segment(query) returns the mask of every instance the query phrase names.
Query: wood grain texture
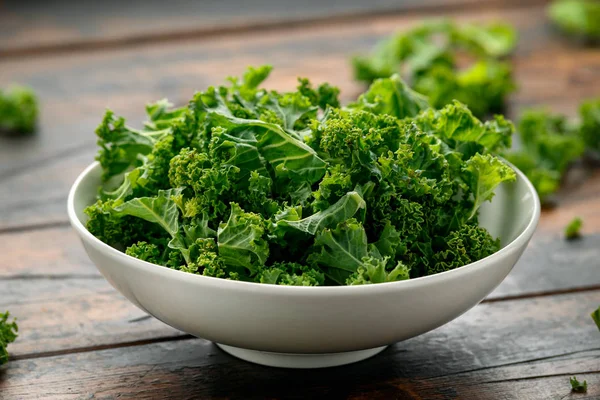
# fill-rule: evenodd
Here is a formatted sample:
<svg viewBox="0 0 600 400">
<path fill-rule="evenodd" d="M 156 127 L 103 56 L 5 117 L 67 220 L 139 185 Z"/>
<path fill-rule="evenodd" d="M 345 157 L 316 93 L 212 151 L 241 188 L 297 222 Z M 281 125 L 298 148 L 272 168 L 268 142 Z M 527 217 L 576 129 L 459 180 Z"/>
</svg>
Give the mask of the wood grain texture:
<svg viewBox="0 0 600 400">
<path fill-rule="evenodd" d="M 269 0 L 252 1 L 196 2 L 181 0 L 162 2 L 157 0 L 120 2 L 112 0 L 95 3 L 74 4 L 68 1 L 33 1 L 26 2 L 8 1 L 0 3 L 0 57 L 61 50 L 88 49 L 93 46 L 111 46 L 132 43 L 221 35 L 227 33 L 303 24 L 302 25 L 360 18 L 365 16 L 382 15 L 393 13 L 412 13 L 417 15 L 434 10 L 494 7 L 505 7 L 518 2 L 514 0 L 405 0 L 401 1 L 385 0 L 374 0 L 367 3 L 359 0 L 349 0 L 342 2 L 324 2 L 316 0 L 305 0 L 301 2 L 290 0 L 279 1 Z M 543 0 L 528 0 L 530 4 L 543 2 Z"/>
<path fill-rule="evenodd" d="M 0 375 L 0 398 L 28 399 L 43 396 L 54 399 L 89 398 L 316 398 L 485 399 L 552 399 L 570 395 L 569 375 L 575 375 L 589 382 L 588 398 L 597 398 L 600 394 L 598 363 L 600 354 L 599 334 L 588 313 L 600 301 L 600 291 L 575 294 L 483 304 L 442 328 L 392 346 L 378 356 L 354 365 L 323 370 L 287 370 L 262 367 L 236 360 L 203 339 L 189 339 L 48 357 L 11 361 Z"/>
</svg>

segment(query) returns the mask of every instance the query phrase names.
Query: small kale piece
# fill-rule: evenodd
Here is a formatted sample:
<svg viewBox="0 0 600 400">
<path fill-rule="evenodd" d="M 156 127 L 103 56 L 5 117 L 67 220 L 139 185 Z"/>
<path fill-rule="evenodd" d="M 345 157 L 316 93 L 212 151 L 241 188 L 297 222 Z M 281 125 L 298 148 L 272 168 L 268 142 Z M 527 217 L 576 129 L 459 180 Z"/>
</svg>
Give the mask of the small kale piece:
<svg viewBox="0 0 600 400">
<path fill-rule="evenodd" d="M 554 0 L 548 8 L 548 15 L 553 22 L 562 30 L 568 34 L 576 35 L 595 40 L 600 39 L 600 3 L 593 0 Z"/>
<path fill-rule="evenodd" d="M 39 109 L 38 100 L 33 90 L 27 87 L 14 85 L 3 91 L 0 89 L 0 131 L 5 131 L 9 133 L 30 133 L 34 131 L 36 125 Z"/>
<path fill-rule="evenodd" d="M 570 377 L 570 382 L 572 389 L 573 392 L 580 393 L 586 393 L 587 391 L 587 381 L 585 380 L 582 382 L 578 381 L 576 377 L 572 377 L 571 379 Z"/>
<path fill-rule="evenodd" d="M 8 355 L 7 348 L 8 344 L 14 342 L 17 337 L 18 327 L 15 319 L 8 321 L 10 315 L 8 311 L 4 313 L 0 313 L 0 366 L 8 361 Z"/>
<path fill-rule="evenodd" d="M 565 236 L 567 240 L 570 240 L 578 238 L 582 235 L 580 231 L 583 224 L 583 220 L 579 217 L 575 217 L 565 228 Z"/>
<path fill-rule="evenodd" d="M 599 99 L 589 100 L 582 103 L 579 110 L 581 120 L 580 135 L 585 144 L 587 149 L 598 152 L 600 152 L 600 97 Z"/>
<path fill-rule="evenodd" d="M 600 307 L 597 308 L 599 309 L 597 309 L 591 313 L 591 316 L 600 331 Z"/>
</svg>

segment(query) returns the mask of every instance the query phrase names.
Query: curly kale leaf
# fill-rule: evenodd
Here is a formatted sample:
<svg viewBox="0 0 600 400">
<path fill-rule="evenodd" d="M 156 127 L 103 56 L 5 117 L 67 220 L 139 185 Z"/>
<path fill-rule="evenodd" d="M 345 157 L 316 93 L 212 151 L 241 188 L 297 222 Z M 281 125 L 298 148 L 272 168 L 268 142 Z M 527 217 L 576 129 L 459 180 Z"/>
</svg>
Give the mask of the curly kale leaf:
<svg viewBox="0 0 600 400">
<path fill-rule="evenodd" d="M 227 222 L 221 223 L 217 232 L 217 238 L 219 257 L 226 265 L 236 267 L 243 267 L 249 270 L 253 275 L 259 268 L 264 265 L 269 255 L 269 244 L 266 240 L 266 222 L 260 215 L 252 213 L 245 212 L 235 203 L 231 203 L 231 212 Z"/>
<path fill-rule="evenodd" d="M 160 225 L 169 235 L 174 236 L 179 232 L 179 210 L 173 198 L 181 193 L 181 189 L 170 189 L 165 191 L 159 190 L 157 197 L 142 197 L 133 199 L 114 207 L 112 211 L 113 215 L 120 217 L 127 215 L 136 217 Z"/>
<path fill-rule="evenodd" d="M 34 131 L 37 121 L 39 111 L 38 100 L 33 90 L 24 86 L 13 85 L 4 90 L 0 90 L 0 131 L 5 131 L 9 133 L 30 133 Z"/>
<path fill-rule="evenodd" d="M 17 337 L 18 327 L 15 319 L 9 321 L 10 314 L 7 310 L 5 313 L 0 313 L 0 366 L 8 362 L 8 358 L 7 345 L 15 341 Z"/>
<path fill-rule="evenodd" d="M 326 168 L 325 162 L 308 146 L 299 138 L 291 135 L 278 125 L 258 120 L 252 120 L 229 117 L 219 114 L 212 114 L 209 116 L 211 125 L 220 127 L 226 130 L 229 135 L 236 137 L 241 137 L 247 140 L 256 140 L 256 145 L 259 153 L 266 161 L 274 172 L 275 177 L 279 179 L 290 179 L 296 181 L 306 181 L 312 183 L 316 182 L 324 175 Z"/>
<path fill-rule="evenodd" d="M 571 379 L 570 377 L 570 383 L 572 388 L 572 392 L 581 393 L 586 393 L 587 391 L 587 381 L 580 382 L 576 377 L 572 377 Z"/>
<path fill-rule="evenodd" d="M 583 225 L 583 221 L 580 217 L 576 217 L 567 225 L 564 232 L 565 232 L 565 238 L 569 240 L 575 239 L 580 237 L 581 236 L 581 232 L 580 232 Z"/>
<path fill-rule="evenodd" d="M 573 35 L 582 36 L 594 40 L 600 39 L 600 5 L 597 1 L 591 0 L 555 0 L 548 6 L 548 15 L 553 22 L 562 30 L 567 33 Z"/>
<path fill-rule="evenodd" d="M 363 227 L 359 222 L 354 219 L 350 219 L 339 224 L 333 229 L 324 229 L 316 236 L 314 246 L 321 251 L 312 254 L 309 258 L 309 262 L 325 267 L 327 276 L 339 284 L 344 284 L 349 275 L 357 270 L 362 264 L 362 259 L 369 256 L 368 249 L 367 236 Z"/>
<path fill-rule="evenodd" d="M 427 275 L 448 271 L 481 259 L 487 257 L 500 249 L 500 243 L 499 239 L 493 239 L 489 233 L 484 228 L 472 225 L 466 224 L 460 227 L 457 231 L 452 232 L 443 239 L 443 243 L 435 253 L 427 269 Z"/>
<path fill-rule="evenodd" d="M 591 317 L 597 326 L 600 331 L 600 307 L 597 307 L 599 308 L 595 310 L 591 313 Z"/>
<path fill-rule="evenodd" d="M 324 274 L 317 269 L 313 268 L 293 262 L 278 262 L 269 267 L 265 267 L 259 270 L 254 278 L 254 282 L 281 285 L 294 286 L 319 286 L 324 284 L 325 278 Z"/>
<path fill-rule="evenodd" d="M 356 109 L 366 110 L 376 114 L 385 114 L 394 116 L 399 119 L 410 117 L 414 117 L 422 111 L 430 107 L 426 97 L 410 89 L 396 73 L 389 78 L 375 80 L 366 92 L 360 95 L 356 103 L 351 103 L 348 107 Z"/>
<path fill-rule="evenodd" d="M 103 178 L 105 181 L 112 177 L 121 173 L 132 167 L 140 166 L 142 162 L 140 155 L 148 155 L 152 150 L 155 143 L 170 133 L 170 128 L 159 130 L 136 130 L 125 125 L 125 119 L 121 117 L 117 118 L 111 110 L 107 110 L 101 124 L 97 127 L 96 132 L 98 139 L 97 144 L 101 148 L 96 158 L 100 163 L 104 171 Z"/>
<path fill-rule="evenodd" d="M 473 196 L 473 208 L 468 218 L 474 217 L 483 202 L 490 201 L 494 195 L 494 191 L 498 185 L 503 182 L 516 180 L 516 174 L 510 167 L 497 158 L 488 154 L 484 155 L 477 154 L 465 162 L 464 171 L 466 175 L 465 181 L 467 182 Z"/>
<path fill-rule="evenodd" d="M 388 256 L 382 259 L 373 257 L 365 257 L 362 261 L 362 265 L 346 280 L 345 285 L 352 285 L 373 284 L 406 280 L 410 278 L 410 269 L 401 262 L 398 262 L 396 266 L 390 271 L 386 270 L 386 266 L 388 263 Z"/>
<path fill-rule="evenodd" d="M 396 73 L 402 73 L 402 77 L 418 92 L 428 97 L 430 104 L 436 108 L 440 108 L 456 99 L 468 105 L 476 116 L 483 116 L 502 109 L 506 95 L 515 89 L 510 65 L 498 60 L 512 51 L 516 43 L 516 33 L 510 26 L 503 24 L 492 24 L 487 26 L 464 24 L 459 25 L 448 21 L 424 23 L 406 32 L 399 33 L 379 43 L 371 56 L 353 58 L 354 78 L 367 82 L 371 82 L 376 79 L 389 77 Z M 465 51 L 475 59 L 472 64 L 464 68 L 457 61 Z"/>
<path fill-rule="evenodd" d="M 494 152 L 511 147 L 511 139 L 514 128 L 512 124 L 500 116 L 496 116 L 494 120 L 483 123 L 472 114 L 468 107 L 458 101 L 454 101 L 439 111 L 430 109 L 416 117 L 417 125 L 425 131 L 436 135 L 451 148 L 459 151 L 464 159 L 469 158 L 477 152 Z"/>
<path fill-rule="evenodd" d="M 276 217 L 278 226 L 290 227 L 309 234 L 314 235 L 319 231 L 327 227 L 334 226 L 352 217 L 361 209 L 365 208 L 366 204 L 362 197 L 356 192 L 349 192 L 341 198 L 334 204 L 325 210 L 316 213 L 303 219 L 298 219 L 294 214 L 294 218 L 288 213 Z"/>
<path fill-rule="evenodd" d="M 579 111 L 581 119 L 580 135 L 585 144 L 586 148 L 600 153 L 600 99 L 584 101 L 581 105 Z"/>
<path fill-rule="evenodd" d="M 517 33 L 511 25 L 500 23 L 494 23 L 487 26 L 483 26 L 474 24 L 462 24 L 454 26 L 451 32 L 451 42 L 458 46 L 466 48 L 477 54 L 484 56 L 501 57 L 509 55 L 516 46 L 517 42 Z"/>
<path fill-rule="evenodd" d="M 504 154 L 505 158 L 526 174 L 535 187 L 542 202 L 547 202 L 548 197 L 558 190 L 562 176 L 566 171 L 569 165 L 583 154 L 585 147 L 584 143 L 576 129 L 569 125 L 564 117 L 551 114 L 545 111 L 537 110 L 530 110 L 523 113 L 518 125 L 518 130 L 520 141 L 520 148 Z"/>
</svg>

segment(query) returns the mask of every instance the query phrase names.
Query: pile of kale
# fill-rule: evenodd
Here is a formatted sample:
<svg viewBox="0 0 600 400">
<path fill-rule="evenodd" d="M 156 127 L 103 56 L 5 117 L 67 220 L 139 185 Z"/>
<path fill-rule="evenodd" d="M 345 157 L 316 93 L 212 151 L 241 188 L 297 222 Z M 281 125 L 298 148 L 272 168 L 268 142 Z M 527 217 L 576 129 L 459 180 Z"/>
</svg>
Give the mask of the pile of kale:
<svg viewBox="0 0 600 400">
<path fill-rule="evenodd" d="M 515 171 L 491 154 L 510 146 L 513 125 L 501 117 L 482 124 L 464 105 L 456 101 L 440 110 L 431 109 L 425 98 L 409 89 L 397 76 L 378 80 L 354 103 L 340 109 L 337 88 L 324 84 L 314 89 L 308 81 L 300 78 L 297 90 L 286 94 L 258 88 L 271 71 L 271 67 L 250 68 L 241 79 L 230 78 L 229 86 L 213 87 L 195 94 L 187 107 L 173 108 L 165 100 L 147 106 L 148 121 L 141 130 L 129 127 L 109 110 L 97 130 L 104 183 L 97 202 L 86 209 L 89 231 L 104 242 L 142 260 L 191 273 L 230 279 L 284 285 L 336 285 L 390 282 L 447 271 L 484 258 L 498 250 L 501 243 L 478 225 L 478 210 L 501 182 L 515 179 Z"/>
</svg>

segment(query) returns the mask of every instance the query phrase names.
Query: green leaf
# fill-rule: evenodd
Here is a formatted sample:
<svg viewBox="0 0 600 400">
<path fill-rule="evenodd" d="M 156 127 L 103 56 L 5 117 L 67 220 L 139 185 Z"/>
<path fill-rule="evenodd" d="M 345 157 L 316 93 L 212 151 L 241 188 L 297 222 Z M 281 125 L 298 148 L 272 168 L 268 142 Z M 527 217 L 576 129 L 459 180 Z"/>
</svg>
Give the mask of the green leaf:
<svg viewBox="0 0 600 400">
<path fill-rule="evenodd" d="M 263 218 L 258 214 L 244 212 L 236 203 L 231 203 L 231 213 L 227 223 L 220 223 L 217 233 L 217 239 L 219 256 L 224 263 L 229 266 L 238 266 L 246 268 L 252 272 L 256 272 L 258 266 L 264 265 L 269 255 L 269 243 L 263 238 L 266 224 Z"/>
<path fill-rule="evenodd" d="M 468 218 L 473 218 L 483 202 L 490 201 L 494 195 L 494 190 L 499 184 L 503 182 L 516 180 L 516 174 L 511 168 L 495 156 L 477 154 L 465 162 L 465 166 L 463 170 L 466 175 L 465 179 L 474 197 L 472 210 Z"/>
<path fill-rule="evenodd" d="M 587 381 L 584 380 L 583 382 L 578 381 L 576 377 L 572 377 L 571 379 L 570 377 L 570 382 L 572 389 L 573 392 L 579 393 L 583 393 L 587 392 Z"/>
<path fill-rule="evenodd" d="M 228 135 L 238 137 L 249 138 L 253 136 L 257 141 L 257 147 L 262 157 L 270 164 L 278 178 L 290 178 L 294 180 L 305 180 L 311 183 L 318 181 L 324 174 L 326 169 L 326 163 L 308 146 L 300 140 L 289 135 L 279 126 L 258 120 L 249 120 L 215 114 L 209 116 L 212 126 L 219 126 L 227 130 Z"/>
<path fill-rule="evenodd" d="M 170 128 L 158 130 L 137 130 L 126 126 L 123 118 L 116 118 L 111 110 L 107 110 L 101 124 L 97 127 L 96 132 L 98 139 L 98 144 L 101 148 L 96 158 L 100 163 L 103 169 L 103 178 L 105 181 L 112 177 L 125 171 L 129 168 L 141 164 L 141 160 L 140 155 L 146 155 L 152 151 L 154 145 L 163 138 L 171 133 Z"/>
<path fill-rule="evenodd" d="M 387 221 L 380 236 L 377 242 L 373 243 L 379 252 L 383 256 L 394 257 L 396 253 L 397 248 L 401 242 L 400 233 L 396 229 L 390 222 L 391 221 Z"/>
<path fill-rule="evenodd" d="M 581 230 L 583 224 L 583 220 L 579 217 L 576 217 L 566 226 L 565 231 L 565 236 L 567 240 L 575 239 L 581 236 L 580 230 Z"/>
<path fill-rule="evenodd" d="M 355 273 L 350 276 L 345 283 L 348 285 L 352 285 L 373 284 L 406 280 L 410 278 L 410 269 L 401 262 L 398 262 L 396 266 L 390 271 L 385 270 L 389 259 L 388 256 L 382 259 L 371 257 L 366 257 L 362 259 L 362 264 Z"/>
<path fill-rule="evenodd" d="M 477 53 L 494 57 L 500 57 L 505 56 L 514 50 L 517 40 L 517 34 L 515 30 L 511 25 L 500 23 L 496 23 L 488 26 L 484 26 L 473 24 L 461 24 L 456 26 L 452 33 L 452 41 L 457 44 L 465 47 Z"/>
<path fill-rule="evenodd" d="M 318 250 L 320 247 L 320 253 L 311 254 L 310 261 L 326 267 L 328 267 L 327 275 L 336 280 L 339 284 L 343 284 L 349 275 L 357 270 L 362 264 L 362 259 L 368 256 L 367 236 L 362 225 L 354 219 L 350 219 L 337 225 L 336 229 L 324 229 L 316 236 L 314 245 Z M 337 270 L 345 271 L 345 274 Z"/>
<path fill-rule="evenodd" d="M 591 313 L 591 316 L 600 331 L 600 307 L 597 308 L 599 309 L 597 309 Z"/>
<path fill-rule="evenodd" d="M 398 75 L 395 74 L 389 78 L 375 80 L 366 92 L 360 95 L 356 103 L 352 103 L 347 107 L 365 110 L 378 114 L 385 114 L 392 115 L 400 119 L 408 117 L 413 117 L 422 111 L 430 107 L 426 97 L 410 89 Z"/>
<path fill-rule="evenodd" d="M 437 134 L 450 144 L 455 144 L 454 147 L 458 149 L 457 143 L 464 142 L 473 142 L 481 145 L 488 151 L 492 152 L 506 147 L 510 147 L 511 141 L 511 136 L 514 129 L 511 123 L 507 122 L 501 117 L 497 117 L 493 122 L 484 124 L 474 116 L 466 106 L 455 100 L 452 104 L 445 107 L 441 110 L 433 124 Z"/>
<path fill-rule="evenodd" d="M 136 217 L 158 224 L 173 237 L 179 232 L 179 209 L 172 197 L 181 193 L 182 189 L 170 189 L 168 190 L 159 190 L 157 197 L 142 197 L 132 199 L 114 208 L 112 212 L 115 216 L 121 216 L 128 215 Z"/>
<path fill-rule="evenodd" d="M 293 131 L 296 125 L 302 118 L 309 117 L 316 117 L 317 106 L 312 105 L 309 99 L 298 92 L 293 93 L 287 93 L 283 95 L 279 95 L 271 93 L 262 100 L 259 107 L 273 111 L 282 123 L 282 127 L 288 132 Z"/>
<path fill-rule="evenodd" d="M 17 337 L 18 327 L 15 319 L 9 322 L 8 319 L 11 316 L 7 310 L 5 313 L 0 313 L 0 366 L 8 362 L 8 358 L 7 345 L 15 341 Z"/>
<path fill-rule="evenodd" d="M 580 35 L 592 39 L 596 39 L 600 38 L 600 5 L 597 1 L 591 0 L 554 0 L 548 9 L 548 15 L 553 22 L 564 31 L 569 34 Z"/>
<path fill-rule="evenodd" d="M 280 216 L 277 224 L 281 226 L 287 226 L 309 234 L 313 235 L 324 228 L 334 226 L 352 217 L 361 209 L 365 208 L 366 204 L 362 197 L 356 192 L 349 192 L 334 204 L 325 210 L 316 213 L 303 219 L 297 220 L 289 218 L 290 217 Z"/>
<path fill-rule="evenodd" d="M 34 131 L 36 126 L 39 112 L 38 100 L 34 91 L 28 87 L 16 85 L 12 85 L 5 90 L 0 90 L 0 132 L 5 131 L 11 133 L 30 133 Z"/>
</svg>

